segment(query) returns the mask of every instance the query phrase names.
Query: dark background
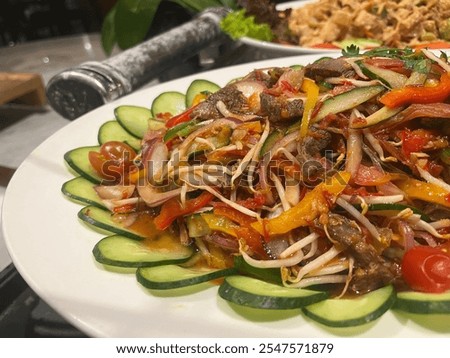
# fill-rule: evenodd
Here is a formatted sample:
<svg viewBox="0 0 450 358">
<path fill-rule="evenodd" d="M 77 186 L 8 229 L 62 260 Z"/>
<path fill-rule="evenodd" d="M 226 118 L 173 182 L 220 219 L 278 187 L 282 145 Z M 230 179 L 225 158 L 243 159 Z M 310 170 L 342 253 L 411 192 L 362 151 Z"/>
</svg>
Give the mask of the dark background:
<svg viewBox="0 0 450 358">
<path fill-rule="evenodd" d="M 0 47 L 10 46 L 29 41 L 85 33 L 100 32 L 103 19 L 117 0 L 0 0 Z M 162 1 L 159 7 L 151 28 L 149 32 L 149 36 L 160 33 L 186 21 L 193 17 L 184 8 L 171 1 Z M 288 0 L 273 0 L 274 3 L 280 3 Z"/>
<path fill-rule="evenodd" d="M 102 19 L 111 6 L 114 4 L 115 0 L 0 0 L 0 46 L 10 46 L 24 42 L 86 32 L 96 32 L 100 31 Z"/>
</svg>

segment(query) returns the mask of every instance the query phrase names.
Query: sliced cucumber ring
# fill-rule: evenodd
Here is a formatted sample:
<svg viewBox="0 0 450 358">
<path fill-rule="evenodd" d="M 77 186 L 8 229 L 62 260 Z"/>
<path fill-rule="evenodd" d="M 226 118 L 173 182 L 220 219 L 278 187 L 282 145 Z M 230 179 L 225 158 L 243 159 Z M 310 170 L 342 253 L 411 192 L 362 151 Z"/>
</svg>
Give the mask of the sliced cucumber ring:
<svg viewBox="0 0 450 358">
<path fill-rule="evenodd" d="M 186 109 L 185 100 L 185 95 L 179 92 L 173 91 L 168 91 L 170 92 L 165 92 L 161 94 L 155 98 L 152 104 L 151 110 L 153 117 L 157 117 L 158 114 L 163 113 L 169 113 L 173 116 L 182 113 Z"/>
<path fill-rule="evenodd" d="M 349 327 L 361 325 L 368 323 L 380 317 L 394 304 L 396 297 L 395 291 L 392 285 L 390 285 L 355 298 L 329 299 L 307 306 L 302 309 L 305 315 L 318 322 L 327 326 L 336 327 Z"/>
<path fill-rule="evenodd" d="M 78 217 L 83 221 L 90 225 L 94 228 L 101 229 L 100 232 L 106 231 L 117 234 L 122 235 L 135 240 L 142 240 L 145 238 L 138 233 L 120 226 L 120 224 L 116 223 L 112 218 L 111 212 L 92 205 L 90 205 L 81 209 L 78 213 Z"/>
<path fill-rule="evenodd" d="M 195 98 L 199 93 L 206 92 L 213 93 L 220 89 L 220 87 L 216 84 L 210 81 L 202 79 L 197 79 L 192 82 L 188 88 L 186 92 L 186 99 L 185 97 L 186 104 L 186 108 L 188 108 L 192 106 Z"/>
<path fill-rule="evenodd" d="M 180 244 L 172 247 L 172 250 L 162 249 L 158 249 L 156 245 L 151 246 L 151 242 L 133 240 L 121 235 L 114 235 L 103 238 L 95 245 L 93 250 L 93 254 L 97 262 L 111 266 L 126 267 L 144 267 L 173 264 L 174 263 L 181 263 L 187 261 L 193 254 L 192 248 Z"/>
<path fill-rule="evenodd" d="M 141 140 L 131 134 L 120 125 L 118 121 L 114 120 L 106 122 L 100 127 L 98 134 L 98 140 L 100 144 L 103 144 L 110 141 L 119 141 L 124 142 L 131 146 L 131 147 L 137 151 L 139 151 L 141 147 Z"/>
<path fill-rule="evenodd" d="M 164 266 L 148 267 L 138 269 L 136 273 L 137 279 L 141 284 L 147 288 L 160 290 L 171 289 L 189 286 L 209 281 L 233 274 L 235 272 L 233 268 L 221 269 L 205 269 L 186 268 L 175 265 L 166 265 Z"/>
<path fill-rule="evenodd" d="M 61 189 L 62 193 L 70 199 L 80 203 L 97 206 L 101 208 L 106 209 L 102 201 L 94 189 L 94 184 L 90 181 L 81 176 L 70 180 L 64 183 Z"/>
<path fill-rule="evenodd" d="M 397 299 L 394 308 L 406 312 L 422 314 L 450 314 L 450 292 L 438 293 L 435 294 L 431 293 L 414 292 L 401 292 L 397 294 Z"/>
<path fill-rule="evenodd" d="M 327 298 L 327 293 L 303 289 L 290 288 L 265 282 L 254 278 L 243 276 L 234 275 L 227 277 L 219 288 L 219 295 L 224 299 L 239 305 L 262 309 L 291 309 L 300 308 L 313 303 L 318 302 Z"/>
<path fill-rule="evenodd" d="M 117 120 L 122 127 L 128 132 L 132 135 L 138 138 L 143 138 L 146 132 L 150 129 L 155 130 L 160 129 L 164 127 L 164 123 L 160 121 L 153 119 L 152 112 L 151 110 L 145 107 L 126 105 L 122 105 L 115 108 L 114 113 Z"/>
<path fill-rule="evenodd" d="M 69 166 L 77 173 L 92 182 L 96 184 L 100 184 L 103 180 L 92 167 L 89 161 L 89 151 L 99 151 L 101 146 L 87 146 L 83 147 L 76 148 L 65 153 L 64 159 Z"/>
</svg>

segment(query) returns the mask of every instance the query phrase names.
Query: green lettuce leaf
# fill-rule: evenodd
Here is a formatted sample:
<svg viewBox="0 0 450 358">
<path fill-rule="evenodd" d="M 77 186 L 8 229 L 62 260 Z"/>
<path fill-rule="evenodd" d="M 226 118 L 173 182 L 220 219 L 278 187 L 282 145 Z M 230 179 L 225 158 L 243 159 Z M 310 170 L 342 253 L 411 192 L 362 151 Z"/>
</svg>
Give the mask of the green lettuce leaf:
<svg viewBox="0 0 450 358">
<path fill-rule="evenodd" d="M 246 16 L 244 8 L 241 10 L 232 12 L 229 14 L 222 20 L 220 25 L 222 30 L 226 33 L 233 39 L 238 39 L 242 37 L 248 37 L 259 40 L 266 41 L 272 41 L 274 36 L 268 24 L 260 24 L 256 23 L 253 16 Z"/>
</svg>

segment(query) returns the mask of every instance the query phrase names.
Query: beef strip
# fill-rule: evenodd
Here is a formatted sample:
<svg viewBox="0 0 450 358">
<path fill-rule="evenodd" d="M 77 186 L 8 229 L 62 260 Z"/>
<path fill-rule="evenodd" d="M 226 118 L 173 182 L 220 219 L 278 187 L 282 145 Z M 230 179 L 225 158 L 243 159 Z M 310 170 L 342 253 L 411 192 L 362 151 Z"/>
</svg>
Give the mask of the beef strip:
<svg viewBox="0 0 450 358">
<path fill-rule="evenodd" d="M 321 178 L 325 172 L 324 163 L 320 161 L 323 156 L 323 150 L 327 148 L 331 142 L 332 136 L 328 131 L 311 126 L 306 137 L 301 142 L 298 151 L 297 158 L 301 165 L 302 180 L 303 182 L 312 184 L 321 179 Z"/>
<path fill-rule="evenodd" d="M 350 253 L 355 260 L 355 269 L 349 287 L 350 290 L 358 294 L 369 292 L 393 282 L 400 276 L 400 272 L 399 265 L 394 262 L 389 261 L 385 258 L 379 255 L 374 247 L 365 241 L 363 235 L 355 222 L 341 215 L 330 213 L 326 227 L 328 234 L 331 240 L 337 243 Z"/>
<path fill-rule="evenodd" d="M 217 119 L 223 117 L 216 107 L 217 101 L 222 101 L 230 112 L 235 113 L 245 113 L 245 109 L 247 104 L 247 101 L 243 94 L 233 85 L 229 85 L 210 95 L 206 100 L 202 102 L 196 107 L 194 109 L 191 115 L 191 118 L 204 119 Z"/>
<path fill-rule="evenodd" d="M 310 64 L 305 67 L 305 76 L 318 82 L 322 81 L 326 78 L 333 77 L 342 77 L 350 78 L 354 76 L 355 74 L 353 67 L 343 58 L 338 58 L 336 59 L 326 59 Z"/>
<path fill-rule="evenodd" d="M 298 99 L 293 100 L 289 100 L 283 95 L 278 96 L 274 96 L 268 93 L 260 93 L 260 103 L 261 107 L 260 114 L 263 116 L 267 116 L 269 120 L 273 123 L 289 121 L 302 116 L 304 108 L 302 100 Z"/>
<path fill-rule="evenodd" d="M 318 128 L 312 125 L 309 129 L 308 134 L 305 138 L 302 143 L 302 151 L 307 157 L 311 157 L 316 156 L 321 153 L 324 149 L 326 149 L 331 142 L 332 138 L 331 133 L 325 130 Z"/>
</svg>

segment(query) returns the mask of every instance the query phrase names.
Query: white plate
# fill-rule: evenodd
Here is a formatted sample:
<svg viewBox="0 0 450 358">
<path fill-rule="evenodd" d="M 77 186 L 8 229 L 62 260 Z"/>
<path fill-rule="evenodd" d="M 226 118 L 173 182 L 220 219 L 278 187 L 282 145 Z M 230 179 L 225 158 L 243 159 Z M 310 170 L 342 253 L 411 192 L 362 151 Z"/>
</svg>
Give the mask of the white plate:
<svg viewBox="0 0 450 358">
<path fill-rule="evenodd" d="M 404 315 L 389 312 L 376 322 L 356 329 L 341 330 L 327 329 L 296 313 L 255 311 L 243 317 L 241 309 L 230 305 L 218 296 L 216 285 L 189 295 L 173 294 L 167 298 L 164 293 L 152 295 L 137 282 L 133 273 L 121 273 L 108 271 L 94 261 L 91 251 L 95 243 L 104 236 L 87 228 L 76 217 L 81 207 L 65 198 L 60 191 L 62 184 L 73 177 L 65 166 L 63 159 L 64 153 L 76 147 L 97 144 L 97 130 L 102 123 L 113 118 L 113 111 L 116 106 L 126 104 L 149 106 L 156 95 L 168 90 L 185 91 L 193 78 L 205 78 L 224 86 L 231 79 L 241 76 L 256 68 L 310 63 L 319 56 L 286 57 L 285 58 L 247 64 L 213 71 L 169 82 L 137 92 L 90 112 L 60 130 L 32 152 L 19 168 L 6 191 L 3 212 L 3 227 L 7 247 L 18 270 L 34 291 L 72 324 L 90 336 L 103 337 L 322 337 L 348 336 L 369 337 L 406 337 L 447 336 L 450 332 L 450 317 L 429 317 L 435 321 L 432 329 L 427 323 L 419 325 L 416 320 Z"/>
<path fill-rule="evenodd" d="M 284 56 L 306 54 L 321 54 L 325 52 L 330 52 L 341 53 L 341 49 L 322 49 L 318 48 L 304 47 L 293 45 L 289 45 L 279 44 L 271 42 L 258 40 L 247 37 L 244 37 L 238 40 L 248 46 L 253 47 L 259 51 L 267 56 Z M 282 10 L 289 8 L 293 9 L 302 7 L 306 4 L 318 1 L 316 0 L 302 0 L 298 1 L 293 1 L 282 3 L 277 5 L 277 9 Z"/>
</svg>

